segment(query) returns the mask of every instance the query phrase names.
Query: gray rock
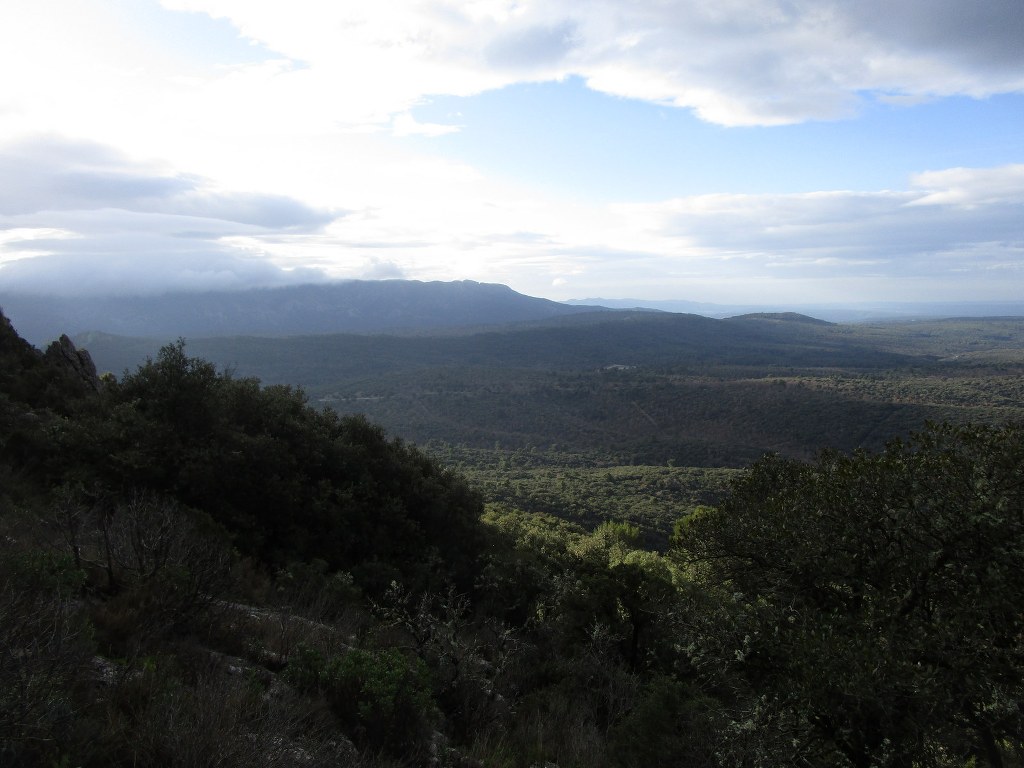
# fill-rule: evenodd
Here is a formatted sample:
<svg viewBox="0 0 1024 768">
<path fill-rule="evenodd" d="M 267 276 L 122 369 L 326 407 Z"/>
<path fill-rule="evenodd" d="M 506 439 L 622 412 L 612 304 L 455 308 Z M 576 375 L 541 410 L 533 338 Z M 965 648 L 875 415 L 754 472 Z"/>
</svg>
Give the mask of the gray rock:
<svg viewBox="0 0 1024 768">
<path fill-rule="evenodd" d="M 95 391 L 99 391 L 101 386 L 96 367 L 88 351 L 77 349 L 69 337 L 65 333 L 58 340 L 51 343 L 44 353 L 44 357 L 54 365 L 64 368 Z"/>
</svg>

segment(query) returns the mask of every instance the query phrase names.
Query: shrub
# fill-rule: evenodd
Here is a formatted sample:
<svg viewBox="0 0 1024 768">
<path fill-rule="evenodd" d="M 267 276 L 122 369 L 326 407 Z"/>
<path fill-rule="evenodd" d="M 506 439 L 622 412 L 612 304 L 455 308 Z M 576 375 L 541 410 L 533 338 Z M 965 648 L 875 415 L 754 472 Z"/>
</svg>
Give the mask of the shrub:
<svg viewBox="0 0 1024 768">
<path fill-rule="evenodd" d="M 74 722 L 76 706 L 73 694 L 75 685 L 81 681 L 92 649 L 90 627 L 75 597 L 81 584 L 78 572 L 70 568 L 70 561 L 37 551 L 18 551 L 6 541 L 0 550 L 0 764 L 6 766 L 29 765 L 52 758 L 59 750 Z"/>
<path fill-rule="evenodd" d="M 287 681 L 301 690 L 318 692 L 325 697 L 343 727 L 362 745 L 398 756 L 412 757 L 424 753 L 438 713 L 430 694 L 429 678 L 426 666 L 418 659 L 407 659 L 398 649 L 368 650 L 356 649 L 338 657 L 327 657 L 304 646 L 294 656 L 285 672 Z"/>
</svg>

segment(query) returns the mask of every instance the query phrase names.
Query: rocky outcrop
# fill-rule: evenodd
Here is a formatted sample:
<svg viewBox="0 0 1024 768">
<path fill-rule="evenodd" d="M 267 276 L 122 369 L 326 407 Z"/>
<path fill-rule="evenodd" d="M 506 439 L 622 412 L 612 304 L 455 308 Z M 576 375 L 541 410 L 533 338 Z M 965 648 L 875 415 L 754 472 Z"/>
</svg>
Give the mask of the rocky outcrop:
<svg viewBox="0 0 1024 768">
<path fill-rule="evenodd" d="M 65 334 L 60 336 L 58 340 L 51 343 L 44 353 L 44 358 L 53 365 L 68 372 L 77 380 L 81 381 L 94 391 L 99 391 L 101 386 L 96 367 L 88 351 L 77 349 L 69 337 Z"/>
</svg>

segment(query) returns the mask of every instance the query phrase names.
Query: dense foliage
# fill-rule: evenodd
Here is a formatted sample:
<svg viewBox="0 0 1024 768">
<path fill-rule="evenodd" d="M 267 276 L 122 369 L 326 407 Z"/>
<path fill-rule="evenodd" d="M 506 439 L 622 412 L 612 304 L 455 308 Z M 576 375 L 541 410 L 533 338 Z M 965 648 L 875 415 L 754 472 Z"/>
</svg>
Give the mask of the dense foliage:
<svg viewBox="0 0 1024 768">
<path fill-rule="evenodd" d="M 716 602 L 714 609 L 690 613 L 691 659 L 701 675 L 731 689 L 727 719 L 739 737 L 732 746 L 759 765 L 806 761 L 855 765 L 940 765 L 973 759 L 999 766 L 1004 745 L 1020 745 L 1024 729 L 1024 647 L 1024 612 L 1024 432 L 1018 429 L 936 427 L 908 442 L 893 442 L 882 454 L 824 455 L 811 465 L 769 457 L 756 464 L 720 507 L 691 516 L 678 527 L 677 546 L 702 592 L 700 600 Z"/>
<path fill-rule="evenodd" d="M 182 342 L 162 349 L 158 357 L 104 390 L 102 407 L 77 420 L 62 436 L 61 452 L 77 461 L 81 473 L 109 494 L 140 488 L 167 495 L 204 512 L 229 530 L 239 551 L 271 564 L 283 564 L 294 558 L 325 560 L 329 568 L 352 570 L 361 586 L 380 592 L 394 579 L 425 587 L 442 574 L 472 581 L 464 566 L 472 562 L 481 503 L 464 482 L 409 445 L 387 438 L 382 430 L 359 417 L 339 418 L 335 413 L 309 408 L 302 393 L 284 386 L 262 388 L 257 381 L 218 373 L 212 364 L 186 355 Z"/>
<path fill-rule="evenodd" d="M 570 454 L 554 446 L 547 449 L 483 450 L 430 443 L 427 447 L 434 456 L 461 472 L 489 501 L 525 511 L 553 515 L 570 520 L 592 530 L 605 521 L 625 522 L 637 527 L 645 548 L 661 551 L 665 549 L 676 520 L 690 509 L 718 502 L 728 490 L 730 480 L 741 474 L 739 469 L 677 466 L 615 465 L 614 459 L 604 456 Z"/>
<path fill-rule="evenodd" d="M 1019 766 L 1024 764 L 1024 613 L 1024 427 L 934 426 L 879 452 L 825 453 L 809 463 L 767 455 L 741 473 L 682 468 L 598 466 L 579 455 L 575 466 L 554 466 L 555 450 L 509 453 L 469 473 L 491 501 L 486 504 L 454 468 L 471 464 L 468 450 L 437 447 L 429 456 L 363 419 L 311 408 L 302 392 L 224 373 L 174 343 L 131 373 L 98 381 L 67 346 L 41 355 L 2 322 L 0 338 L 0 766 L 596 766 Z M 680 518 L 669 546 L 649 547 L 672 509 Z"/>
</svg>

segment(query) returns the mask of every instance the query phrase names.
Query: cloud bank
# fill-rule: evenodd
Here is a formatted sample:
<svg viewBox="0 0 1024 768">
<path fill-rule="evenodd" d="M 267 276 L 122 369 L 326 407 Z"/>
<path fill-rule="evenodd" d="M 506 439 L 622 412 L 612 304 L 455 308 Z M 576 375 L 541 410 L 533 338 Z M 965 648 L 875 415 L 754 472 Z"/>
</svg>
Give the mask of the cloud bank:
<svg viewBox="0 0 1024 768">
<path fill-rule="evenodd" d="M 870 286 L 875 297 L 953 300 L 968 289 L 1001 299 L 1017 298 L 1024 274 L 1024 164 L 982 169 L 959 168 L 920 173 L 903 190 L 835 191 L 802 194 L 698 195 L 651 203 L 573 204 L 542 200 L 416 199 L 358 211 L 325 211 L 282 196 L 220 191 L 200 177 L 170 173 L 128 161 L 113 150 L 95 145 L 49 139 L 23 143 L 0 153 L 0 175 L 12 182 L 0 191 L 0 290 L 58 293 L 112 293 L 266 286 L 340 278 L 474 279 L 509 283 L 529 293 L 570 298 L 577 293 L 716 300 L 779 300 L 849 300 L 852 292 Z"/>
<path fill-rule="evenodd" d="M 324 280 L 323 273 L 310 268 L 286 269 L 276 265 L 260 249 L 242 249 L 232 244 L 232 238 L 315 232 L 339 216 L 282 196 L 234 192 L 218 189 L 203 178 L 170 173 L 130 162 L 114 150 L 99 145 L 48 138 L 10 144 L 0 152 L 0 228 L 0 289 L 61 294 L 147 292 L 181 289 L 242 288 Z"/>
<path fill-rule="evenodd" d="M 324 75 L 342 87 L 344 108 L 368 121 L 403 112 L 429 94 L 467 95 L 517 82 L 583 77 L 590 87 L 606 93 L 692 109 L 705 120 L 725 125 L 773 125 L 847 116 L 867 97 L 908 100 L 956 95 L 977 97 L 1024 90 L 1024 15 L 1017 0 L 965 3 L 958 0 L 813 0 L 734 0 L 712 3 L 696 0 L 622 2 L 597 0 L 584 4 L 563 0 L 453 3 L 449 0 L 399 0 L 384 4 L 348 4 L 303 0 L 285 5 L 269 0 L 163 0 L 164 7 L 227 19 L 246 37 L 309 69 L 290 74 L 296 83 Z"/>
</svg>

